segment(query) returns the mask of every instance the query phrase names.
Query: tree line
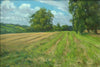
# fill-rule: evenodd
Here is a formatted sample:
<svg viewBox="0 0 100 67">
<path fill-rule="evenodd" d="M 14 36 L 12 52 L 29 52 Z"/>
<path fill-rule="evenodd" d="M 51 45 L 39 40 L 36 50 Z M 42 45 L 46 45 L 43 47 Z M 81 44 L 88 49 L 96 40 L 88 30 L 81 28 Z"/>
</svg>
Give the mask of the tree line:
<svg viewBox="0 0 100 67">
<path fill-rule="evenodd" d="M 77 32 L 78 34 L 78 32 L 83 33 L 85 29 L 86 31 L 86 28 L 89 33 L 90 31 L 90 30 L 94 32 L 95 33 L 97 33 L 97 30 L 100 29 L 100 2 L 98 1 L 88 1 L 74 0 L 69 0 L 69 10 L 73 17 L 71 20 L 71 21 L 73 25 L 73 30 Z"/>
<path fill-rule="evenodd" d="M 27 32 L 45 32 L 41 30 L 41 31 L 38 30 L 38 31 L 33 28 L 33 27 L 30 26 L 26 26 L 26 25 L 19 25 L 19 24 L 6 24 L 6 23 L 0 23 L 0 34 L 7 34 L 7 33 L 27 33 Z M 47 32 L 50 31 L 50 32 L 53 32 L 53 31 L 67 31 L 67 30 L 71 31 L 72 30 L 72 26 L 68 26 L 68 25 L 62 25 L 62 26 L 59 23 L 57 25 L 54 25 L 52 26 L 52 30 L 49 30 Z M 46 31 L 45 31 L 46 32 Z"/>
</svg>

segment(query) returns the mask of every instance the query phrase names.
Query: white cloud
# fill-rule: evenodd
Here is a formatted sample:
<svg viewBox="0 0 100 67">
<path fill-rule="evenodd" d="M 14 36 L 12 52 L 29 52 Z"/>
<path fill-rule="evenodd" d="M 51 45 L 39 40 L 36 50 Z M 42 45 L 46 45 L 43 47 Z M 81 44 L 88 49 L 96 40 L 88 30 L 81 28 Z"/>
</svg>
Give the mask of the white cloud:
<svg viewBox="0 0 100 67">
<path fill-rule="evenodd" d="M 55 10 L 52 10 L 51 13 L 55 15 L 57 14 Z"/>
<path fill-rule="evenodd" d="M 30 8 L 30 4 L 23 4 L 18 8 L 23 9 L 25 9 Z"/>
<path fill-rule="evenodd" d="M 40 0 L 41 3 L 44 3 L 55 6 L 59 9 L 63 11 L 67 11 L 68 9 L 68 1 L 51 1 L 53 0 L 49 1 Z"/>
<path fill-rule="evenodd" d="M 39 10 L 41 8 L 39 7 L 35 7 L 35 10 Z"/>
<path fill-rule="evenodd" d="M 9 1 L 2 1 L 1 6 L 1 10 L 4 10 L 2 9 L 9 11 L 11 11 L 15 9 L 16 8 L 13 3 L 12 3 Z"/>
<path fill-rule="evenodd" d="M 61 12 L 57 12 L 53 10 L 52 11 L 51 10 L 52 14 L 54 14 L 53 24 L 56 25 L 58 23 L 62 24 L 60 25 L 66 25 L 64 24 L 71 25 L 73 24 L 69 23 L 70 20 L 66 18 L 71 18 L 71 16 L 67 16 L 65 15 Z"/>
<path fill-rule="evenodd" d="M 0 11 L 1 15 L 1 19 L 0 17 L 1 22 L 6 23 L 20 24 L 23 25 L 29 25 L 29 16 L 34 13 L 41 8 L 39 7 L 35 7 L 33 10 L 30 6 L 32 5 L 28 4 L 22 4 L 18 7 L 15 6 L 13 2 L 7 1 L 2 1 L 0 5 L 1 5 L 1 13 Z"/>
</svg>

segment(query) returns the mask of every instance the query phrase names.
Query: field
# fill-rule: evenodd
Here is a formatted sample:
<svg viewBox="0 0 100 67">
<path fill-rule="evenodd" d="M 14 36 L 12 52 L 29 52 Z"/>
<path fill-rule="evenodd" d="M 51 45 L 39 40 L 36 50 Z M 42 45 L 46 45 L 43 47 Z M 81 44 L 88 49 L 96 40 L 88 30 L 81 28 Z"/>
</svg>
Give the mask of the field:
<svg viewBox="0 0 100 67">
<path fill-rule="evenodd" d="M 4 34 L 0 35 L 1 39 L 0 37 L 1 44 L 0 45 L 1 45 L 0 50 L 1 48 L 0 59 L 1 63 L 0 64 L 1 67 L 100 67 L 100 35 L 91 34 L 82 34 L 84 35 L 76 34 L 76 33 L 72 31 L 73 32 L 67 31 L 63 31 L 59 32 L 48 32 L 30 33 L 24 33 L 8 34 Z"/>
</svg>

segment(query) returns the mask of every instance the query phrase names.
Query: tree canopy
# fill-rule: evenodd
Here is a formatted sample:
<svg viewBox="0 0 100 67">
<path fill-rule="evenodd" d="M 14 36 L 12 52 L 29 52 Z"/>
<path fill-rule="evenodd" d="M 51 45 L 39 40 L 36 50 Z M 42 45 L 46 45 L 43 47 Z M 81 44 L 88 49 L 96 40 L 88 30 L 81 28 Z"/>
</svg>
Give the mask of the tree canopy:
<svg viewBox="0 0 100 67">
<path fill-rule="evenodd" d="M 34 29 L 36 31 L 48 31 L 52 30 L 53 27 L 51 26 L 53 25 L 52 21 L 54 16 L 49 9 L 48 11 L 44 8 L 40 8 L 40 10 L 36 12 L 36 13 L 32 15 L 30 21 L 31 25 Z"/>
<path fill-rule="evenodd" d="M 97 1 L 88 1 L 74 0 L 69 0 L 69 10 L 73 17 L 71 21 L 72 21 L 73 27 L 76 32 L 84 33 L 82 32 L 86 29 L 87 29 L 89 33 L 89 30 L 91 30 L 96 33 L 97 33 L 97 29 L 100 25 L 100 21 L 99 23 L 100 17 L 100 13 L 99 15 L 100 11 L 100 7 L 99 9 L 100 3 Z"/>
</svg>

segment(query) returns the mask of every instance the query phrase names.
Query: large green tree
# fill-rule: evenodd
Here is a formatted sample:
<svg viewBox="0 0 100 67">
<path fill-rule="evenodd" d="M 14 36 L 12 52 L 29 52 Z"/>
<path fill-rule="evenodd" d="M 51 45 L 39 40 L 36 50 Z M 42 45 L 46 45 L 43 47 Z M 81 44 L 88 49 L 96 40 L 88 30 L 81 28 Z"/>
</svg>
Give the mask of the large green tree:
<svg viewBox="0 0 100 67">
<path fill-rule="evenodd" d="M 100 13 L 99 15 L 100 11 L 100 7 L 99 9 L 100 3 L 97 1 L 86 1 L 85 7 L 86 11 L 86 23 L 85 24 L 88 31 L 88 33 L 90 29 L 91 30 L 95 33 L 97 33 L 97 30 L 100 25 L 100 21 L 99 23 L 100 19 L 99 20 L 100 16 Z"/>
<path fill-rule="evenodd" d="M 100 25 L 99 19 L 99 15 L 98 15 L 100 12 L 99 8 L 99 4 L 98 1 L 88 1 L 74 0 L 69 0 L 69 10 L 73 17 L 72 20 L 73 27 L 76 32 L 84 33 L 82 32 L 86 29 L 87 29 L 89 33 L 89 30 L 91 30 L 95 32 L 96 33 L 97 33 L 97 29 Z"/>
<path fill-rule="evenodd" d="M 44 8 L 40 8 L 40 10 L 36 12 L 36 13 L 32 15 L 30 21 L 31 25 L 34 29 L 36 31 L 48 31 L 52 30 L 53 27 L 51 26 L 53 25 L 52 21 L 54 16 L 49 9 L 48 11 Z"/>
<path fill-rule="evenodd" d="M 83 2 L 81 1 L 74 0 L 70 0 L 69 5 L 69 10 L 71 13 L 73 17 L 72 22 L 74 30 L 73 28 L 73 30 L 77 31 L 75 32 L 79 32 L 82 33 L 85 29 L 85 25 L 84 27 L 85 22 L 84 24 L 85 20 L 84 19 L 85 15 L 83 6 Z"/>
</svg>

